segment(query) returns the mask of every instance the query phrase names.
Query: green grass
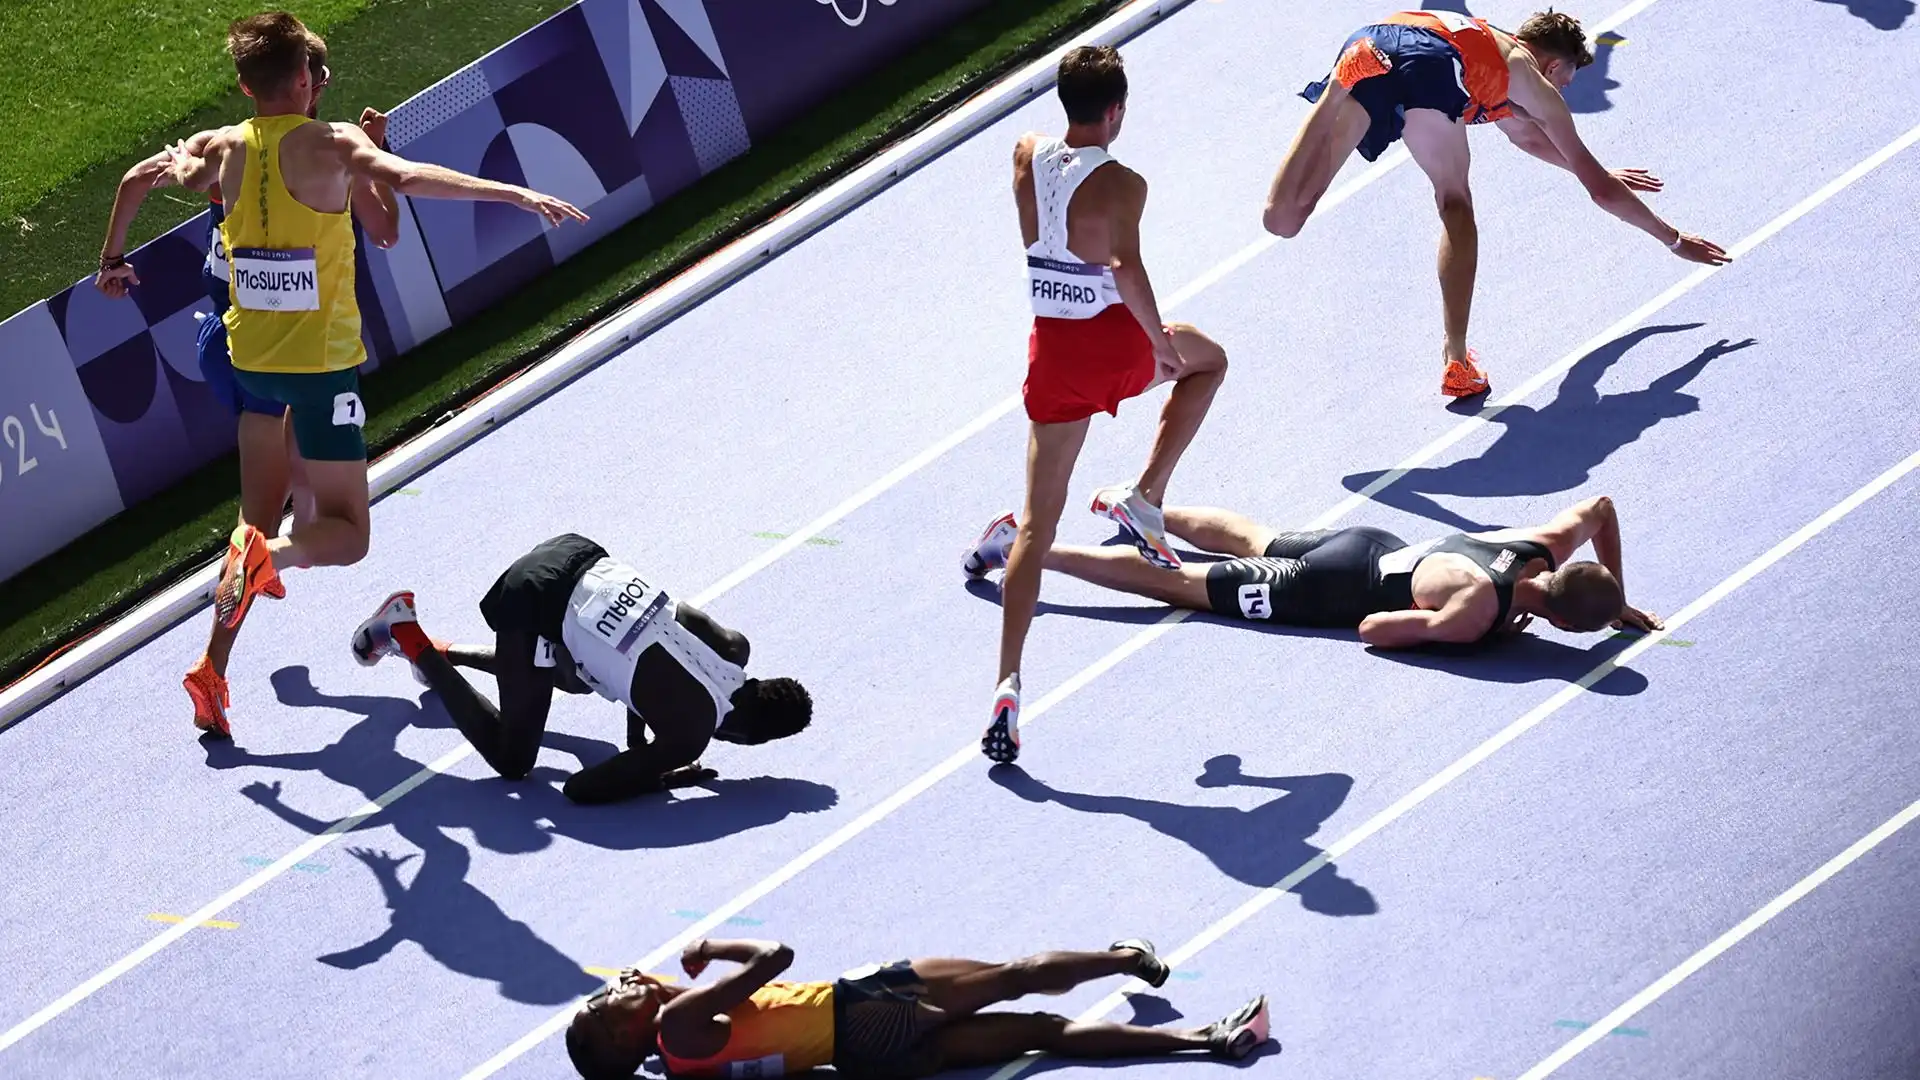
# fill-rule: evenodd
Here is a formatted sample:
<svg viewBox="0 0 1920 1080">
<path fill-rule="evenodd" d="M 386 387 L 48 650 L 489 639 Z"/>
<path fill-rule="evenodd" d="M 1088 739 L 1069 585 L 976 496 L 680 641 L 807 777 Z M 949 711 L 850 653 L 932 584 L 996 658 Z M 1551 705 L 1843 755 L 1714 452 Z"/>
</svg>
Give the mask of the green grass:
<svg viewBox="0 0 1920 1080">
<path fill-rule="evenodd" d="M 230 89 L 236 80 L 224 51 L 224 30 L 231 20 L 262 10 L 246 0 L 189 3 L 178 0 L 5 0 L 0 5 L 0 131 L 9 132 L 7 153 L 0 156 L 0 220 L 10 220 L 69 178 L 99 164 Z M 369 0 L 305 0 L 293 12 L 323 37 L 333 28 L 361 13 Z"/>
<path fill-rule="evenodd" d="M 826 102 L 750 152 L 624 227 L 474 320 L 441 335 L 365 380 L 363 394 L 371 408 L 366 434 L 373 453 L 381 453 L 560 346 L 566 339 L 951 107 L 1003 72 L 1112 11 L 1122 0 L 995 0 L 948 33 Z M 217 553 L 237 515 L 237 466 L 230 455 L 125 513 L 0 586 L 0 685 L 20 676 L 64 642 L 152 595 Z M 372 0 L 364 14 L 328 35 L 337 76 L 321 113 L 339 119 L 367 102 L 389 107 L 525 27 L 495 25 L 479 41 L 448 48 L 448 26 L 483 10 L 529 12 L 565 6 L 510 0 Z M 70 227 L 33 230 L 46 255 L 65 258 L 52 286 L 36 286 L 8 312 L 63 287 L 91 267 L 118 174 L 141 154 L 131 149 L 109 165 L 89 201 L 70 200 L 58 213 L 83 222 L 90 235 L 75 241 Z M 245 113 L 244 103 L 234 100 L 172 130 L 181 134 Z M 149 209 L 150 237 L 195 212 L 165 213 Z M 35 267 L 12 258 L 16 236 L 0 240 L 0 265 Z M 391 69 L 413 64 L 410 85 Z M 138 142 L 154 146 L 167 132 Z"/>
<path fill-rule="evenodd" d="M 172 109 L 161 114 L 143 79 L 126 82 L 89 70 L 26 81 L 36 54 L 5 34 L 5 26 L 17 18 L 12 5 L 51 10 L 50 0 L 0 0 L 0 132 L 6 132 L 6 151 L 0 157 L 0 318 L 5 318 L 93 273 L 117 185 L 126 169 L 167 142 L 243 118 L 251 112 L 224 52 L 225 12 L 180 32 L 205 46 L 193 51 L 197 70 L 178 77 L 205 89 L 197 95 L 175 90 Z M 388 109 L 571 3 L 567 0 L 326 0 L 289 7 L 306 21 L 323 9 L 358 10 L 357 18 L 319 30 L 327 40 L 333 79 L 321 102 L 321 119 L 355 121 L 366 104 Z M 151 193 L 128 237 L 129 251 L 205 209 L 204 196 L 168 187 Z M 61 163 L 35 145 L 49 129 L 80 145 L 100 148 L 75 169 L 58 173 Z M 62 103 L 110 92 L 113 99 L 66 111 L 59 123 L 50 123 L 34 108 L 49 98 Z M 96 42 L 96 56 L 113 56 L 113 72 L 154 62 L 153 56 L 103 50 Z M 31 160 L 46 167 L 9 185 L 9 173 Z M 30 202 L 7 195 L 14 187 L 33 192 Z M 149 0 L 155 4 L 186 7 L 180 0 Z M 41 27 L 32 36 L 45 40 L 50 31 Z M 121 9 L 96 1 L 90 7 Z"/>
</svg>

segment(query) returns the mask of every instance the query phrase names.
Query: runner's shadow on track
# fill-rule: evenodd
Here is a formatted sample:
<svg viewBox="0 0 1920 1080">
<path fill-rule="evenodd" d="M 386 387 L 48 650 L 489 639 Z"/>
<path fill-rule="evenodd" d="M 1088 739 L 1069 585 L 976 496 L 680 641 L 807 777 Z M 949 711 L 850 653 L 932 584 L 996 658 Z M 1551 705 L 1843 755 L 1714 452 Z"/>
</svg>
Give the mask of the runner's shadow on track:
<svg viewBox="0 0 1920 1080">
<path fill-rule="evenodd" d="M 1051 614 L 1127 624 L 1146 625 L 1158 622 L 1165 618 L 1171 609 L 1141 597 L 1143 603 L 1136 605 L 1078 605 L 1054 603 L 1041 599 L 1036 606 L 1035 617 Z M 998 605 L 1002 602 L 999 584 L 986 580 L 968 580 L 965 585 L 967 591 L 979 598 Z"/>
<path fill-rule="evenodd" d="M 1636 631 L 1608 632 L 1593 645 L 1583 648 L 1550 638 L 1524 633 L 1481 647 L 1435 643 L 1420 648 L 1404 650 L 1369 647 L 1368 651 L 1375 656 L 1407 665 L 1477 678 L 1485 681 L 1515 684 L 1542 681 L 1578 682 L 1602 664 L 1626 650 L 1642 635 Z M 1589 692 L 1611 696 L 1634 696 L 1646 690 L 1650 683 L 1644 674 L 1630 667 L 1616 668 L 1589 688 Z"/>
<path fill-rule="evenodd" d="M 1844 5 L 1849 13 L 1884 31 L 1898 30 L 1916 10 L 1915 0 L 1816 0 L 1822 3 Z"/>
<path fill-rule="evenodd" d="M 391 916 L 388 929 L 370 941 L 317 958 L 333 966 L 352 970 L 375 962 L 409 939 L 451 971 L 496 983 L 504 997 L 527 1004 L 559 1005 L 590 992 L 601 983 L 466 879 L 473 855 L 449 833 L 464 828 L 486 850 L 512 856 L 545 850 L 557 835 L 609 850 L 626 851 L 701 843 L 835 804 L 838 793 L 824 784 L 773 777 L 705 781 L 709 796 L 685 800 L 673 791 L 609 806 L 579 806 L 555 787 L 568 775 L 563 769 L 541 764 L 523 782 L 442 774 L 427 781 L 433 790 L 415 792 L 347 829 L 347 833 L 390 828 L 422 855 L 418 871 L 404 884 L 399 871 L 415 856 L 348 847 L 373 873 Z M 282 703 L 295 707 L 326 707 L 363 715 L 336 742 L 317 750 L 286 754 L 254 754 L 228 742 L 207 745 L 208 763 L 215 768 L 260 767 L 316 773 L 373 801 L 427 767 L 397 750 L 398 737 L 410 727 L 453 729 L 451 719 L 430 690 L 417 702 L 385 696 L 332 696 L 317 690 L 303 665 L 277 670 L 271 678 Z M 320 836 L 336 824 L 296 810 L 282 800 L 281 782 L 253 782 L 241 794 L 305 833 Z M 589 763 L 616 753 L 613 743 L 550 731 L 543 745 Z"/>
<path fill-rule="evenodd" d="M 1545 681 L 1576 683 L 1605 661 L 1625 650 L 1639 634 L 1622 638 L 1604 637 L 1586 649 L 1532 633 L 1522 633 L 1481 646 L 1432 643 L 1415 648 L 1391 649 L 1363 646 L 1371 655 L 1397 663 L 1486 682 L 1517 684 Z M 1347 640 L 1360 644 L 1355 631 L 1301 628 L 1231 619 L 1209 614 L 1195 618 L 1255 632 L 1280 636 Z M 1618 668 L 1592 687 L 1589 692 L 1613 696 L 1632 696 L 1648 689 L 1647 677 L 1632 668 Z"/>
<path fill-rule="evenodd" d="M 1031 802 L 1051 802 L 1079 812 L 1130 817 L 1206 856 L 1223 874 L 1262 890 L 1287 881 L 1287 890 L 1297 896 L 1306 910 L 1334 916 L 1372 915 L 1379 907 L 1369 890 L 1338 874 L 1336 865 L 1326 862 L 1298 881 L 1288 880 L 1325 853 L 1306 842 L 1344 802 L 1352 787 L 1353 777 L 1337 773 L 1287 777 L 1263 777 L 1244 774 L 1238 755 L 1221 755 L 1207 761 L 1195 783 L 1201 787 L 1244 787 L 1277 790 L 1283 794 L 1249 810 L 1228 806 L 1188 805 L 1133 797 L 1076 793 L 1055 788 L 1016 765 L 996 765 L 988 771 L 994 783 Z"/>
<path fill-rule="evenodd" d="M 1412 468 L 1370 499 L 1465 532 L 1487 531 L 1504 526 L 1476 522 L 1442 506 L 1430 496 L 1440 495 L 1485 498 L 1551 494 L 1579 488 L 1610 455 L 1633 443 L 1660 422 L 1698 412 L 1700 399 L 1682 391 L 1713 359 L 1753 346 L 1754 338 L 1735 343 L 1722 339 L 1642 389 L 1601 396 L 1596 387 L 1607 370 L 1649 337 L 1699 328 L 1697 324 L 1642 327 L 1584 356 L 1567 372 L 1553 401 L 1539 408 L 1514 404 L 1490 416 L 1488 422 L 1503 427 L 1497 439 L 1479 455 L 1443 466 Z M 1387 472 L 1375 470 L 1350 474 L 1341 481 L 1349 491 L 1360 492 Z"/>
</svg>

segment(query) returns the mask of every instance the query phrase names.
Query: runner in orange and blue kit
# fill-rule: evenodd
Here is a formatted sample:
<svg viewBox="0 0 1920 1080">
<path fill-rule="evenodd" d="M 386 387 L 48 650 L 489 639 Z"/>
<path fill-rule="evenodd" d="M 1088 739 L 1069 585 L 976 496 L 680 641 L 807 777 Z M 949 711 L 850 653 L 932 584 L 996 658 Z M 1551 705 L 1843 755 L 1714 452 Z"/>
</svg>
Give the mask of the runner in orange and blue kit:
<svg viewBox="0 0 1920 1080">
<path fill-rule="evenodd" d="M 1661 190 L 1663 181 L 1642 169 L 1606 170 L 1582 142 L 1562 94 L 1577 72 L 1594 60 L 1579 21 L 1550 10 L 1532 15 L 1512 34 L 1477 18 L 1448 11 L 1403 11 L 1355 31 L 1346 41 L 1328 76 L 1307 86 L 1300 96 L 1314 103 L 1271 187 L 1262 220 L 1269 233 L 1296 237 L 1352 151 L 1372 162 L 1401 139 L 1432 183 L 1444 231 L 1438 262 L 1445 323 L 1442 394 L 1458 398 L 1486 393 L 1491 387 L 1466 339 L 1477 260 L 1477 228 L 1469 182 L 1468 125 L 1493 123 L 1519 148 L 1575 175 L 1597 206 L 1649 234 L 1686 260 L 1714 265 L 1730 261 L 1721 247 L 1668 225 L 1633 192 Z"/>
</svg>

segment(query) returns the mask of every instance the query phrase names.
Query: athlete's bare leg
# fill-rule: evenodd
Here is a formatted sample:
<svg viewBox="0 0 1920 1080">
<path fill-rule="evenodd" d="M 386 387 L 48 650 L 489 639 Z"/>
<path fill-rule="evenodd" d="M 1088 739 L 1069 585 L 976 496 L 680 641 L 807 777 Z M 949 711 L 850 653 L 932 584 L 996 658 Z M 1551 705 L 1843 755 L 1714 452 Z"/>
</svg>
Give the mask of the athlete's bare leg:
<svg viewBox="0 0 1920 1080">
<path fill-rule="evenodd" d="M 1477 266 L 1477 227 L 1469 182 L 1470 153 L 1465 125 L 1431 109 L 1410 109 L 1406 111 L 1403 138 L 1412 157 L 1429 176 L 1444 232 L 1439 249 L 1438 269 L 1443 302 L 1445 334 L 1444 363 L 1467 361 L 1467 332 Z"/>
<path fill-rule="evenodd" d="M 1257 999 L 1226 1019 L 1198 1028 L 1164 1029 L 1105 1022 L 1081 1023 L 1047 1013 L 979 1012 L 984 1008 L 1032 994 L 1063 994 L 1088 981 L 1116 975 L 1135 975 L 1156 986 L 1164 983 L 1169 972 L 1159 959 L 1128 944 L 1102 952 L 1050 952 L 1003 964 L 948 959 L 914 960 L 913 968 L 928 990 L 928 1003 L 953 1017 L 935 1033 L 938 1069 L 954 1069 L 999 1064 L 1036 1051 L 1083 1059 L 1154 1055 L 1200 1050 L 1231 1058 L 1243 1058 L 1269 1037 L 1265 998 Z"/>
<path fill-rule="evenodd" d="M 290 536 L 272 539 L 268 544 L 276 570 L 294 566 L 347 566 L 358 562 L 369 550 L 370 517 L 367 481 L 368 465 L 364 459 L 353 461 L 306 461 L 305 468 L 314 503 L 315 519 L 295 526 Z"/>
<path fill-rule="evenodd" d="M 1204 420 L 1217 390 L 1224 379 L 1228 365 L 1226 353 L 1220 345 L 1190 324 L 1172 323 L 1167 325 L 1184 367 L 1163 409 L 1157 434 L 1146 465 L 1134 489 L 1146 502 L 1160 507 L 1171 474 Z"/>
<path fill-rule="evenodd" d="M 1026 502 L 1009 554 L 1002 583 L 1003 622 L 999 672 L 1001 682 L 1019 671 L 1026 639 L 1038 598 L 1045 554 L 1053 546 L 1075 464 L 1088 430 L 1088 419 L 1058 424 L 1032 424 L 1029 443 Z"/>
<path fill-rule="evenodd" d="M 1206 584 L 1207 566 L 1187 564 L 1171 572 L 1148 562 L 1134 548 L 1116 546 L 1094 547 L 1063 545 L 1049 549 L 1044 558 L 1045 568 L 1118 591 L 1146 597 L 1176 606 L 1205 611 L 1209 606 Z"/>
<path fill-rule="evenodd" d="M 1273 181 L 1263 215 L 1263 226 L 1271 233 L 1288 239 L 1298 235 L 1335 177 L 1365 135 L 1372 121 L 1365 110 L 1336 79 L 1330 79 L 1326 90 L 1312 108 L 1294 140 Z"/>
<path fill-rule="evenodd" d="M 1237 557 L 1252 557 L 1261 555 L 1277 535 L 1276 531 L 1242 515 L 1221 508 L 1176 506 L 1164 508 L 1166 532 L 1202 550 Z"/>
<path fill-rule="evenodd" d="M 1135 975 L 1142 971 L 1143 954 L 1134 948 L 1098 951 L 1052 951 L 1002 963 L 950 958 L 917 959 L 911 962 L 915 973 L 927 989 L 928 1003 L 953 1016 L 963 1016 L 993 1005 L 1032 995 L 1062 995 L 1087 982 L 1117 975 Z M 1146 565 L 1138 555 L 1130 553 L 1136 561 Z"/>
<path fill-rule="evenodd" d="M 254 527 L 270 538 L 278 534 L 286 509 L 292 482 L 285 447 L 289 437 L 285 415 L 277 417 L 242 410 L 237 425 L 237 446 L 240 470 L 240 522 Z M 239 627 L 226 627 L 216 617 L 211 630 L 205 655 L 213 671 L 224 679 L 232 646 Z"/>
<path fill-rule="evenodd" d="M 1214 1048 L 1214 1028 L 1165 1029 L 1106 1022 L 1077 1022 L 1054 1014 L 994 1012 L 967 1016 L 940 1027 L 935 1034 L 942 1069 L 960 1069 L 990 1066 L 1012 1061 L 1034 1051 L 1069 1059 L 1098 1059 L 1153 1056 Z"/>
</svg>

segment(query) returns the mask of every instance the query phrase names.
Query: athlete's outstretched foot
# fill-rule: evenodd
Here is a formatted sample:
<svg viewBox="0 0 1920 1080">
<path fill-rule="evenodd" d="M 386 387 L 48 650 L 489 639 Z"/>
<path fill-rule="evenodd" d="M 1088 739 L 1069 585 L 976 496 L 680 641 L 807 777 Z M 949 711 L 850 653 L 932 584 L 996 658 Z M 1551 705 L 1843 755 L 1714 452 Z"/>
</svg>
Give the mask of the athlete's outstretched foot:
<svg viewBox="0 0 1920 1080">
<path fill-rule="evenodd" d="M 230 726 L 225 710 L 229 706 L 228 685 L 226 680 L 214 671 L 209 658 L 204 655 L 190 668 L 182 682 L 194 705 L 194 725 L 202 731 L 227 738 L 231 737 Z"/>
<path fill-rule="evenodd" d="M 1168 543 L 1165 535 L 1163 510 L 1144 500 L 1133 487 L 1116 485 L 1103 488 L 1095 492 L 1091 506 L 1092 512 L 1115 522 L 1136 546 L 1148 561 L 1162 568 L 1172 570 L 1181 568 L 1181 560 Z"/>
<path fill-rule="evenodd" d="M 1020 750 L 1020 740 L 1018 728 L 1019 700 L 1019 674 L 1015 672 L 1002 681 L 996 689 L 991 723 L 981 741 L 984 755 L 997 763 L 1008 764 L 1017 760 Z"/>
<path fill-rule="evenodd" d="M 1479 365 L 1476 351 L 1468 348 L 1465 361 L 1449 361 L 1444 371 L 1442 390 L 1443 395 L 1456 398 L 1468 397 L 1486 393 L 1490 388 L 1490 383 L 1484 371 Z"/>
<path fill-rule="evenodd" d="M 1015 514 L 1007 511 L 988 525 L 973 548 L 969 550 L 963 561 L 963 571 L 969 578 L 982 579 L 992 570 L 1004 568 L 1012 545 L 1019 532 Z"/>
<path fill-rule="evenodd" d="M 350 640 L 350 650 L 357 662 L 364 666 L 374 666 L 384 655 L 406 659 L 405 652 L 393 637 L 393 628 L 396 623 L 417 623 L 417 614 L 414 604 L 414 595 L 407 589 L 390 594 L 373 615 L 357 627 Z M 412 665 L 414 679 L 422 685 L 427 685 L 428 681 L 417 665 Z"/>
<path fill-rule="evenodd" d="M 1270 1034 L 1269 1006 L 1264 994 L 1243 1006 L 1233 1014 L 1207 1027 L 1210 1040 L 1209 1052 L 1231 1060 L 1245 1059 L 1256 1048 L 1268 1041 Z"/>
<path fill-rule="evenodd" d="M 1158 957 L 1150 940 L 1136 938 L 1119 941 L 1110 946 L 1111 951 L 1132 950 L 1140 955 L 1135 975 L 1151 987 L 1158 988 L 1164 985 L 1171 973 L 1170 967 Z"/>
<path fill-rule="evenodd" d="M 217 618 L 222 627 L 232 629 L 240 625 L 255 597 L 263 594 L 273 599 L 284 599 L 285 591 L 274 567 L 267 539 L 260 530 L 249 524 L 242 523 L 233 531 L 214 598 Z"/>
</svg>

